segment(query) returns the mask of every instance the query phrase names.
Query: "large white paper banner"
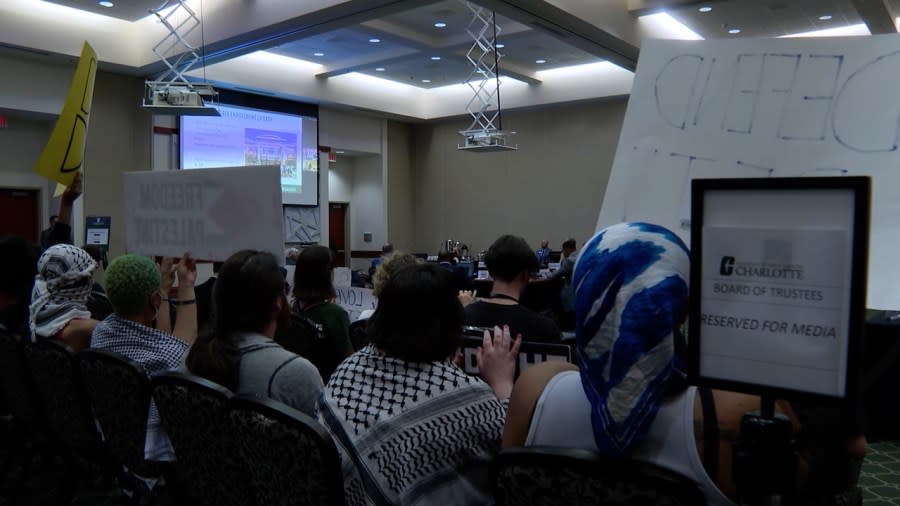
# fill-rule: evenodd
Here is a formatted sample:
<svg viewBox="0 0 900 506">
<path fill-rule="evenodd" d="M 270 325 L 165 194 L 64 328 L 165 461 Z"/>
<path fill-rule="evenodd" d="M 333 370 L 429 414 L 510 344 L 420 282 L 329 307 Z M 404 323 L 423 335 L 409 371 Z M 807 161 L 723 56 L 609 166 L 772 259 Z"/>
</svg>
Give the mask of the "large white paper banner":
<svg viewBox="0 0 900 506">
<path fill-rule="evenodd" d="M 871 175 L 873 179 L 872 218 L 867 307 L 900 310 L 900 272 L 894 259 L 900 240 L 900 86 L 900 39 L 895 34 L 865 37 L 793 39 L 719 39 L 712 41 L 646 41 L 643 45 L 616 156 L 598 222 L 598 229 L 621 221 L 645 221 L 667 226 L 689 242 L 691 178 Z"/>
<path fill-rule="evenodd" d="M 129 252 L 149 255 L 180 256 L 186 251 L 199 260 L 223 261 L 240 249 L 252 249 L 270 251 L 283 261 L 283 237 L 280 171 L 278 166 L 249 167 L 188 170 L 130 172 L 123 175 L 126 247 Z"/>
</svg>

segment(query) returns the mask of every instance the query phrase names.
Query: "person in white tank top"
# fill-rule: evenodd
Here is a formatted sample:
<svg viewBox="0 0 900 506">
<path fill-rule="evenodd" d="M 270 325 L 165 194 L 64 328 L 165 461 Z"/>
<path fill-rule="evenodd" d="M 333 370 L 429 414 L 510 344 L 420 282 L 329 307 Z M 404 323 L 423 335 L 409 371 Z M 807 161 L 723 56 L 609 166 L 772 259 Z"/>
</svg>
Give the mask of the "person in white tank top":
<svg viewBox="0 0 900 506">
<path fill-rule="evenodd" d="M 728 505 L 734 489 L 730 477 L 730 445 L 720 445 L 721 464 L 716 476 L 708 476 L 699 456 L 695 424 L 703 419 L 695 388 L 686 386 L 683 358 L 675 350 L 684 348 L 683 338 L 677 332 L 687 314 L 689 268 L 689 250 L 676 235 L 661 226 L 639 223 L 626 223 L 610 227 L 596 234 L 585 246 L 574 269 L 577 368 L 569 364 L 547 363 L 527 369 L 517 382 L 513 392 L 503 438 L 503 446 L 544 445 L 590 449 L 612 458 L 632 458 L 668 468 L 696 482 L 710 505 Z M 758 399 L 740 394 L 717 393 L 715 401 L 723 433 L 736 434 L 741 414 L 758 406 Z"/>
</svg>

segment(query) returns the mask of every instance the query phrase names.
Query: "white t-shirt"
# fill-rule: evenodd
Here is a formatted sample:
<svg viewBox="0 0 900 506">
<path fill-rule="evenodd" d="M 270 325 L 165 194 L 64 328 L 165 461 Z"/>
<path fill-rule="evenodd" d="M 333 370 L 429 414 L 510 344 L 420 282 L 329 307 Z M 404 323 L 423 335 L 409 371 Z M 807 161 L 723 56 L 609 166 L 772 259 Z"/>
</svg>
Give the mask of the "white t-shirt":
<svg viewBox="0 0 900 506">
<path fill-rule="evenodd" d="M 654 464 L 676 472 L 696 482 L 701 489 L 710 506 L 734 505 L 717 487 L 707 474 L 697 453 L 693 425 L 694 401 L 697 388 L 691 387 L 680 394 L 667 400 L 661 405 L 645 439 L 632 455 L 633 459 Z M 583 389 L 578 371 L 568 371 L 557 374 L 549 381 L 536 405 L 525 444 L 529 446 L 543 445 L 597 450 L 591 422 L 591 406 Z"/>
</svg>

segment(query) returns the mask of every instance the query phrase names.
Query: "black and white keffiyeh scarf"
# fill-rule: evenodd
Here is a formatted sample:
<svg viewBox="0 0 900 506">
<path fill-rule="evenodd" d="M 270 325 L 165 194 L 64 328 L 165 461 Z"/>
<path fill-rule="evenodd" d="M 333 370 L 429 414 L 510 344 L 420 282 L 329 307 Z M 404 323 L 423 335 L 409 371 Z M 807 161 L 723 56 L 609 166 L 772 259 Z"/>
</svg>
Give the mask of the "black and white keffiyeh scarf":
<svg viewBox="0 0 900 506">
<path fill-rule="evenodd" d="M 37 336 L 52 337 L 72 320 L 77 318 L 88 319 L 91 315 L 86 306 L 92 285 L 92 273 L 96 268 L 96 264 L 89 254 L 80 248 L 65 243 L 49 247 L 41 256 L 38 262 L 38 271 L 32 293 L 32 300 L 30 308 L 30 323 L 32 341 Z"/>
<path fill-rule="evenodd" d="M 496 398 L 490 387 L 478 378 L 467 374 L 449 361 L 414 363 L 388 356 L 370 344 L 342 362 L 332 375 L 319 402 L 319 419 L 334 437 L 341 454 L 347 504 L 486 504 L 491 503 L 488 470 L 489 464 L 499 449 L 507 405 Z"/>
</svg>

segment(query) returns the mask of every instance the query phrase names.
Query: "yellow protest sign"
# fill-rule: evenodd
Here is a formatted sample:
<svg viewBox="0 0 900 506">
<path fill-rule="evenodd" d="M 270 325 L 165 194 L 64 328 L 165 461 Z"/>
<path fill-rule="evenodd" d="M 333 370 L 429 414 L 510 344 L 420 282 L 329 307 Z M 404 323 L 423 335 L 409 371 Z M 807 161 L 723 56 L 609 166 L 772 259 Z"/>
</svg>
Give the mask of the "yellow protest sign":
<svg viewBox="0 0 900 506">
<path fill-rule="evenodd" d="M 62 110 L 49 139 L 34 168 L 36 173 L 68 187 L 76 173 L 82 169 L 85 139 L 87 133 L 97 66 L 97 57 L 95 52 L 86 41 L 83 46 L 80 58 Z"/>
</svg>

